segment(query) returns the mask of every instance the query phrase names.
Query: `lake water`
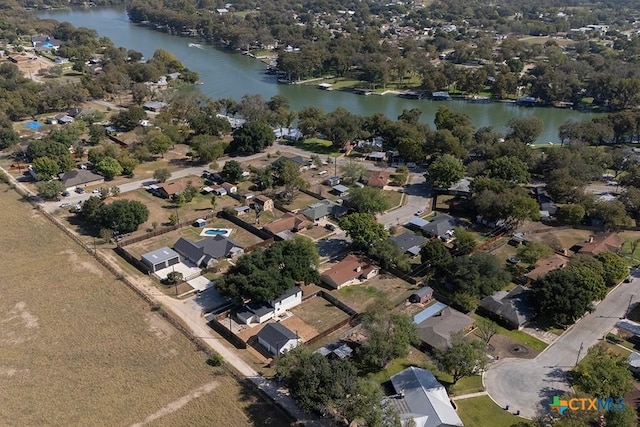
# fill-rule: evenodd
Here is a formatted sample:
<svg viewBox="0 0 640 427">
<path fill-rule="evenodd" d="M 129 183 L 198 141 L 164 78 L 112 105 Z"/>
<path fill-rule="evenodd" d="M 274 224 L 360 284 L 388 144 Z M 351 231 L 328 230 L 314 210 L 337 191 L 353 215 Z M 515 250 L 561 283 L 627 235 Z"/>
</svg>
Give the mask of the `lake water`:
<svg viewBox="0 0 640 427">
<path fill-rule="evenodd" d="M 292 109 L 299 110 L 308 106 L 317 106 L 326 111 L 332 111 L 339 107 L 343 107 L 355 114 L 365 116 L 380 112 L 395 120 L 403 109 L 419 108 L 422 112 L 421 120 L 433 126 L 433 120 L 441 101 L 403 99 L 392 95 L 382 96 L 373 95 L 365 96 L 339 91 L 322 91 L 313 86 L 278 84 L 273 76 L 264 74 L 265 65 L 256 59 L 223 50 L 193 39 L 170 35 L 132 24 L 123 8 L 88 8 L 38 12 L 39 17 L 69 22 L 78 28 L 82 26 L 97 30 L 100 36 L 108 36 L 116 45 L 139 51 L 149 58 L 156 49 L 164 49 L 171 52 L 190 69 L 199 73 L 203 85 L 198 86 L 199 90 L 206 95 L 215 98 L 232 98 L 238 100 L 245 94 L 260 94 L 266 99 L 280 93 L 289 99 Z M 545 129 L 537 142 L 558 141 L 558 127 L 568 119 L 585 120 L 594 117 L 594 113 L 584 113 L 567 109 L 518 107 L 512 104 L 498 103 L 473 103 L 462 101 L 444 101 L 445 105 L 453 110 L 466 112 L 475 126 L 492 126 L 502 132 L 510 118 L 535 115 L 545 123 Z M 201 47 L 189 47 L 190 43 L 201 43 Z"/>
</svg>

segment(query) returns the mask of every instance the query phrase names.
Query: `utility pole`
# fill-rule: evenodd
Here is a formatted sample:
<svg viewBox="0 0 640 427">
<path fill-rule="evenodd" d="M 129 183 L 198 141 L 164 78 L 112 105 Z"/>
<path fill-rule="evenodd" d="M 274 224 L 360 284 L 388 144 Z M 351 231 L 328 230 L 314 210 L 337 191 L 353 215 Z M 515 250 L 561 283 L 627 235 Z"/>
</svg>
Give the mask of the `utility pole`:
<svg viewBox="0 0 640 427">
<path fill-rule="evenodd" d="M 575 365 L 577 365 L 579 362 L 581 354 L 584 348 L 583 344 L 585 343 L 581 342 L 577 357 Z"/>
</svg>

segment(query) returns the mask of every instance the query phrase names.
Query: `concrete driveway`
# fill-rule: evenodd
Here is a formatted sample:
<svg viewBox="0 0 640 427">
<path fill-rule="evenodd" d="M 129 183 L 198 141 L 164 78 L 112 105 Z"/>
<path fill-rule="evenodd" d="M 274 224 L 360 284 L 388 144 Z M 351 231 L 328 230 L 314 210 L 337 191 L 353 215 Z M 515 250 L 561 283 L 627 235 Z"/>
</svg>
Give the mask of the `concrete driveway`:
<svg viewBox="0 0 640 427">
<path fill-rule="evenodd" d="M 517 359 L 504 359 L 490 365 L 484 376 L 484 382 L 487 392 L 496 403 L 503 407 L 509 405 L 511 412 L 520 410 L 523 417 L 533 418 L 540 408 L 547 408 L 554 396 L 569 391 L 570 387 L 566 380 L 567 373 L 585 356 L 587 349 L 594 345 L 606 335 L 625 314 L 631 300 L 640 298 L 640 282 L 635 271 L 632 283 L 623 283 L 613 290 L 596 308 L 594 312 L 587 315 L 573 326 L 534 359 L 527 360 Z"/>
</svg>

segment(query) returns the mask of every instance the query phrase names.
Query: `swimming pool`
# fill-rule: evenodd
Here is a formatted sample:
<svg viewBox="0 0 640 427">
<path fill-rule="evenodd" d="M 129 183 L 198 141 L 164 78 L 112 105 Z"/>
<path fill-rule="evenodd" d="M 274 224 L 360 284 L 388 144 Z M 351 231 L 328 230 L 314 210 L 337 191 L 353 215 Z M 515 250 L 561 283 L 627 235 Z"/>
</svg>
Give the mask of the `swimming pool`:
<svg viewBox="0 0 640 427">
<path fill-rule="evenodd" d="M 200 234 L 200 236 L 221 236 L 228 237 L 230 234 L 232 230 L 231 229 L 215 228 L 204 228 Z"/>
<path fill-rule="evenodd" d="M 37 130 L 42 126 L 40 123 L 33 121 L 25 123 L 25 126 L 33 130 Z"/>
</svg>

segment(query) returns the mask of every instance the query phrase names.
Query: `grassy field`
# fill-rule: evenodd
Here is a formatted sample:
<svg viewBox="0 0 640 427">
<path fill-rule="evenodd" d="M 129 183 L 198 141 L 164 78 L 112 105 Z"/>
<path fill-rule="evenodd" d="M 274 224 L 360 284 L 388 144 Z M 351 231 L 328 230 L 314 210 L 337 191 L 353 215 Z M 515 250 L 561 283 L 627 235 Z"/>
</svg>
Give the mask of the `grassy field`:
<svg viewBox="0 0 640 427">
<path fill-rule="evenodd" d="M 293 314 L 301 319 L 307 324 L 315 328 L 318 333 L 325 331 L 348 317 L 347 314 L 323 298 L 317 296 L 307 300 L 300 305 L 290 310 Z"/>
<path fill-rule="evenodd" d="M 473 398 L 460 400 L 455 402 L 458 409 L 458 414 L 466 427 L 509 427 L 524 420 L 505 410 L 493 402 L 489 396 L 481 396 Z"/>
<path fill-rule="evenodd" d="M 332 291 L 333 295 L 358 312 L 363 312 L 367 310 L 371 304 L 375 303 L 379 299 L 384 299 L 395 305 L 406 299 L 414 291 L 410 284 L 390 274 L 384 274 L 374 277 L 365 283 L 346 287 L 336 291 Z"/>
<path fill-rule="evenodd" d="M 307 151 L 321 155 L 337 156 L 341 155 L 339 149 L 333 146 L 332 142 L 329 140 L 318 138 L 307 138 L 295 144 L 296 147 L 303 149 Z M 322 161 L 326 159 L 322 157 Z"/>
<path fill-rule="evenodd" d="M 193 425 L 237 426 L 262 425 L 280 426 L 290 424 L 272 405 L 260 400 L 252 390 L 244 387 L 224 370 L 206 365 L 204 356 L 186 339 L 55 227 L 29 205 L 19 201 L 17 194 L 0 187 L 0 202 L 2 206 L 0 247 L 10 248 L 0 260 L 0 268 L 3 273 L 2 297 L 0 301 L 0 379 L 0 424 L 21 426 L 30 425 L 70 426 L 99 425 L 147 425 L 160 426 Z"/>
</svg>

